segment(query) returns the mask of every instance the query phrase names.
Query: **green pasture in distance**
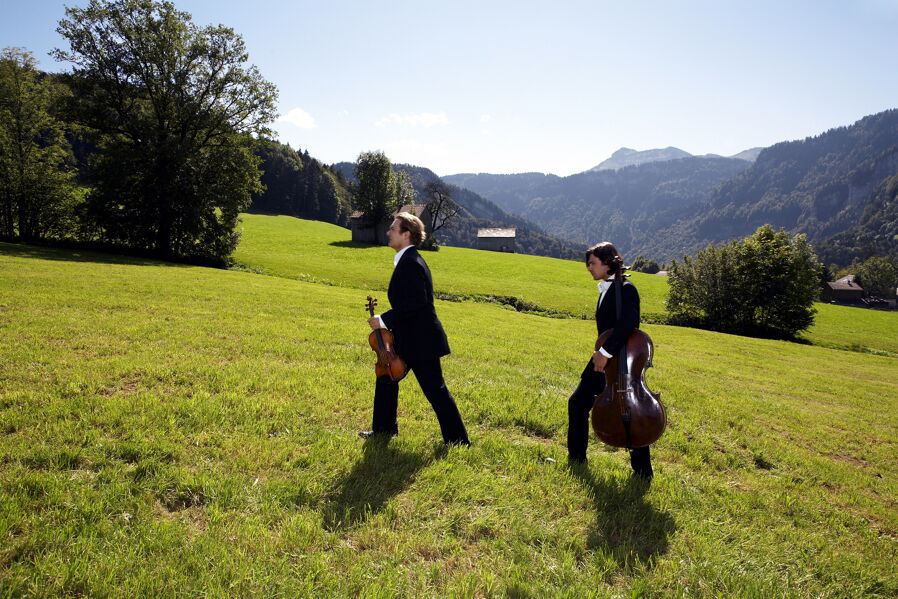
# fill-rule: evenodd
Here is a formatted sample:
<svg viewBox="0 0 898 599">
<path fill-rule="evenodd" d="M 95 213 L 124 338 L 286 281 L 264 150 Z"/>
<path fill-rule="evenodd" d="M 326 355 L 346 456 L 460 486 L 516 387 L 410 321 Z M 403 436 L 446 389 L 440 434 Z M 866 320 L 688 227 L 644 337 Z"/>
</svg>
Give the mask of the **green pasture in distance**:
<svg viewBox="0 0 898 599">
<path fill-rule="evenodd" d="M 308 281 L 385 292 L 392 269 L 392 248 L 352 243 L 350 230 L 330 224 L 287 217 L 243 214 L 241 226 L 242 237 L 234 257 L 238 263 L 267 274 Z M 463 248 L 443 247 L 437 252 L 426 252 L 425 258 L 433 271 L 435 291 L 460 295 L 498 295 L 516 297 L 545 309 L 561 311 L 578 316 L 591 316 L 595 308 L 597 289 L 583 262 L 525 255 L 472 250 Z M 639 289 L 643 311 L 646 315 L 663 313 L 667 282 L 661 277 L 633 272 L 632 279 Z"/>
<path fill-rule="evenodd" d="M 243 214 L 242 238 L 234 258 L 241 264 L 264 273 L 295 279 L 363 289 L 362 298 L 369 292 L 378 291 L 383 296 L 391 273 L 393 252 L 390 248 L 351 243 L 351 232 L 338 226 L 288 217 Z M 582 262 L 515 254 L 508 254 L 449 247 L 424 254 L 434 273 L 435 289 L 439 292 L 463 295 L 501 295 L 518 297 L 546 309 L 561 311 L 581 317 L 591 317 L 597 296 L 596 287 Z M 817 303 L 816 323 L 802 336 L 812 343 L 829 347 L 898 355 L 898 312 L 886 312 Z M 640 294 L 644 319 L 658 321 L 666 313 L 664 303 L 667 293 L 667 282 L 664 277 L 631 272 Z"/>
<path fill-rule="evenodd" d="M 898 357 L 898 311 L 883 311 L 864 308 L 816 303 L 817 312 L 814 325 L 801 336 L 816 345 L 859 351 L 878 353 Z"/>
<path fill-rule="evenodd" d="M 374 365 L 358 295 L 363 285 L 347 287 L 94 254 L 0 244 L 0 596 L 463 596 L 895 596 L 898 592 L 898 519 L 894 499 L 898 494 L 898 370 L 896 358 L 648 324 L 656 346 L 656 367 L 648 371 L 649 385 L 662 392 L 671 425 L 652 451 L 657 475 L 649 487 L 630 478 L 626 454 L 590 444 L 588 468 L 568 468 L 565 459 L 566 401 L 592 348 L 592 322 L 522 314 L 488 304 L 437 302 L 454 353 L 444 360 L 446 378 L 469 428 L 473 447 L 443 449 L 432 410 L 413 382 L 402 384 L 398 437 L 386 444 L 361 442 L 355 432 L 369 425 Z"/>
</svg>

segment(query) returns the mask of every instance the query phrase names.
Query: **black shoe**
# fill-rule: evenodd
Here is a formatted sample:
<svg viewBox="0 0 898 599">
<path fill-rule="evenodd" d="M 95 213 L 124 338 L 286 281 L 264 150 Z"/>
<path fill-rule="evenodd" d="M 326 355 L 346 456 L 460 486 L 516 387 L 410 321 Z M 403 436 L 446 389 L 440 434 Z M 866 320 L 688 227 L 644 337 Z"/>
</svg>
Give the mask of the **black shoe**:
<svg viewBox="0 0 898 599">
<path fill-rule="evenodd" d="M 358 431 L 358 436 L 363 439 L 368 439 L 374 437 L 383 436 L 388 438 L 396 435 L 396 432 L 378 431 L 368 430 Z"/>
</svg>

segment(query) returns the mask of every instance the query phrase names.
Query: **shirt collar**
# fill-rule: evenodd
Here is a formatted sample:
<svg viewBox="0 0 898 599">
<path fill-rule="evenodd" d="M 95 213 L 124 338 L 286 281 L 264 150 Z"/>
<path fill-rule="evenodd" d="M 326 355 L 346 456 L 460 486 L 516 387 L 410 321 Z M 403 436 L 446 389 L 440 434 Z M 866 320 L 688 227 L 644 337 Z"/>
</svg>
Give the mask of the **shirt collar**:
<svg viewBox="0 0 898 599">
<path fill-rule="evenodd" d="M 395 253 L 394 258 L 394 268 L 397 266 L 400 260 L 403 255 L 409 248 L 413 247 L 413 245 L 407 245 L 400 250 Z"/>
<path fill-rule="evenodd" d="M 600 294 L 604 293 L 612 284 L 614 279 L 614 275 L 610 275 L 607 280 L 600 281 L 597 286 Z"/>
</svg>

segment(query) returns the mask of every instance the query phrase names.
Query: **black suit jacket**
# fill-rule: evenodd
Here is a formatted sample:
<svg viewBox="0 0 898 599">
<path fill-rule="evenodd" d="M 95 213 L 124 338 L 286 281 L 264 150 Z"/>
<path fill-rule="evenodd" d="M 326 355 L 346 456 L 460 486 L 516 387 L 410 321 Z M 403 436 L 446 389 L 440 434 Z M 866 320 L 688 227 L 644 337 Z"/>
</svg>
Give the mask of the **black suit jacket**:
<svg viewBox="0 0 898 599">
<path fill-rule="evenodd" d="M 381 315 L 384 325 L 394 333 L 397 353 L 408 363 L 414 363 L 419 360 L 438 358 L 449 354 L 450 350 L 446 334 L 436 314 L 434 306 L 432 277 L 427 264 L 414 247 L 409 247 L 402 256 L 395 268 L 389 284 L 388 295 L 391 309 Z"/>
<path fill-rule="evenodd" d="M 606 292 L 605 297 L 597 304 L 595 316 L 599 336 L 608 329 L 615 329 L 611 336 L 602 347 L 605 351 L 615 356 L 634 329 L 638 329 L 640 322 L 640 309 L 639 296 L 635 286 L 625 280 L 621 290 L 621 314 L 619 320 L 617 316 L 617 307 L 616 292 L 613 284 Z"/>
<path fill-rule="evenodd" d="M 618 320 L 616 310 L 616 294 L 613 284 L 607 291 L 603 300 L 601 298 L 597 303 L 595 315 L 597 330 L 599 336 L 608 329 L 615 329 L 612 334 L 602 347 L 607 352 L 612 355 L 616 355 L 633 330 L 639 327 L 640 317 L 639 297 L 635 286 L 625 280 L 621 291 L 622 307 L 620 320 Z M 594 386 L 593 392 L 597 394 L 601 392 L 605 382 L 604 373 L 596 373 L 591 358 L 581 373 L 581 379 L 591 380 Z"/>
</svg>

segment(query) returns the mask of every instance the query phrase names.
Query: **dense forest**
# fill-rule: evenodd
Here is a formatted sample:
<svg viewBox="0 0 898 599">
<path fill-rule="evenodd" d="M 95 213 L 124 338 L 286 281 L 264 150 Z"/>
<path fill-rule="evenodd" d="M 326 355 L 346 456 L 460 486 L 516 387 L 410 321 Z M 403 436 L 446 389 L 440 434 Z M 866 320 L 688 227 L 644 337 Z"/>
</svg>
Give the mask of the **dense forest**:
<svg viewBox="0 0 898 599">
<path fill-rule="evenodd" d="M 889 110 L 863 119 L 849 127 L 839 127 L 805 140 L 780 143 L 764 150 L 752 167 L 721 187 L 712 197 L 706 212 L 696 219 L 696 240 L 718 241 L 744 235 L 765 222 L 788 230 L 806 233 L 812 242 L 820 242 L 857 224 L 867 206 L 884 181 L 898 172 L 898 110 Z"/>
<path fill-rule="evenodd" d="M 351 210 L 351 195 L 340 175 L 309 155 L 308 150 L 301 152 L 276 141 L 259 141 L 254 153 L 261 158 L 262 180 L 264 189 L 253 195 L 250 211 L 255 212 L 284 214 L 306 219 L 324 221 L 348 227 Z"/>
<path fill-rule="evenodd" d="M 889 257 L 893 263 L 898 264 L 898 173 L 882 182 L 857 224 L 817 245 L 817 252 L 824 264 L 834 264 L 842 266 L 873 256 Z"/>
</svg>

